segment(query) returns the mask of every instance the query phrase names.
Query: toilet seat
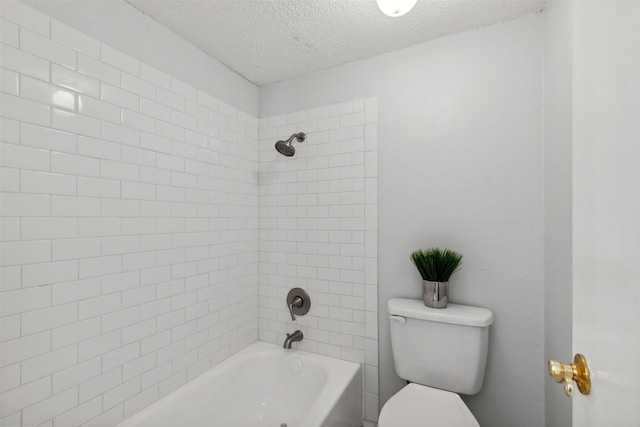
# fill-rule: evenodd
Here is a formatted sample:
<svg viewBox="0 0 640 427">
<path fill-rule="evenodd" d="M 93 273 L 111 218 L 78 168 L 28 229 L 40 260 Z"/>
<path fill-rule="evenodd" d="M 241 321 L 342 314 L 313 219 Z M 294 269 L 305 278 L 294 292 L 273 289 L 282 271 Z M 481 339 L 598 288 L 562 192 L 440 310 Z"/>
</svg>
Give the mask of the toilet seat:
<svg viewBox="0 0 640 427">
<path fill-rule="evenodd" d="M 378 425 L 380 427 L 480 427 L 477 421 L 459 396 L 454 393 L 412 383 L 406 386 L 387 401 L 380 413 Z"/>
</svg>

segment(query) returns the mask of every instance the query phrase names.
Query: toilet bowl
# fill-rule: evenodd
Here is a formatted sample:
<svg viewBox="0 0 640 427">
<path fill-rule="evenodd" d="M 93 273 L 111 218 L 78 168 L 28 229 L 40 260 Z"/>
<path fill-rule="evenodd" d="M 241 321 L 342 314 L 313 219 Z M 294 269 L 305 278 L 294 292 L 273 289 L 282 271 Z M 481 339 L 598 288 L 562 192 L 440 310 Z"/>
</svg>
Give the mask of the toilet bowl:
<svg viewBox="0 0 640 427">
<path fill-rule="evenodd" d="M 443 309 L 426 307 L 422 300 L 414 300 L 393 298 L 387 304 L 390 321 L 390 329 L 394 366 L 399 377 L 410 382 L 387 401 L 380 412 L 379 427 L 479 427 L 479 423 L 457 393 L 472 395 L 481 389 L 484 377 L 487 356 L 489 327 L 493 321 L 492 312 L 484 308 L 453 304 Z"/>
<path fill-rule="evenodd" d="M 378 427 L 417 427 L 421 426 L 438 427 L 479 427 L 478 422 L 459 396 L 454 393 L 412 383 L 406 386 L 389 399 L 384 406 L 380 414 L 378 423 Z"/>
</svg>

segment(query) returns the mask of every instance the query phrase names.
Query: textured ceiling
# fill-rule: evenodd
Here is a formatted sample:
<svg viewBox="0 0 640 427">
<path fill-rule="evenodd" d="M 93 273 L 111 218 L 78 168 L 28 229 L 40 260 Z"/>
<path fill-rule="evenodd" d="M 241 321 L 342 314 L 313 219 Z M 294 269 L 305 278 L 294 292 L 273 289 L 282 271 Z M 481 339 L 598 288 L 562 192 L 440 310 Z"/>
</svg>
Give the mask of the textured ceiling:
<svg viewBox="0 0 640 427">
<path fill-rule="evenodd" d="M 125 0 L 130 4 L 164 25 L 254 83 L 261 85 L 302 75 L 355 60 L 367 58 L 446 35 L 511 19 L 542 10 L 543 0 L 419 0 L 413 10 L 400 18 L 390 18 L 380 12 L 374 0 Z"/>
</svg>

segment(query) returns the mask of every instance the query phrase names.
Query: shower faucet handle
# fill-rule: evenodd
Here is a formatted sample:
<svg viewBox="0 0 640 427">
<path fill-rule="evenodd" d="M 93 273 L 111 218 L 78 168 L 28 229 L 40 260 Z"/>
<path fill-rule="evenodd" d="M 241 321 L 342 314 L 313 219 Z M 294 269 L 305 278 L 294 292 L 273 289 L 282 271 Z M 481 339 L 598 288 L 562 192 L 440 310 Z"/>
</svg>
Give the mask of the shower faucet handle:
<svg viewBox="0 0 640 427">
<path fill-rule="evenodd" d="M 303 303 L 302 297 L 296 296 L 293 300 L 288 306 L 292 321 L 296 320 L 295 314 L 293 310 L 294 307 L 302 307 Z"/>
<path fill-rule="evenodd" d="M 296 315 L 304 315 L 309 311 L 311 303 L 310 298 L 307 292 L 300 288 L 292 288 L 287 295 L 286 302 L 292 321 L 296 321 Z"/>
</svg>

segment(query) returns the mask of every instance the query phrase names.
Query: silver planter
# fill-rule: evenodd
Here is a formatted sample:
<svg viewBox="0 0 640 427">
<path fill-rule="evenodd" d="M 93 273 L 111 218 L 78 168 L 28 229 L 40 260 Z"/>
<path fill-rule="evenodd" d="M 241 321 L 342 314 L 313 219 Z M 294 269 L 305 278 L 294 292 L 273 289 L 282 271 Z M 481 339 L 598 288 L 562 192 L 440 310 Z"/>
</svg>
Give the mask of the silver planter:
<svg viewBox="0 0 640 427">
<path fill-rule="evenodd" d="M 423 293 L 424 303 L 427 307 L 438 308 L 446 308 L 448 303 L 448 282 L 435 282 L 431 281 L 423 280 Z"/>
</svg>

